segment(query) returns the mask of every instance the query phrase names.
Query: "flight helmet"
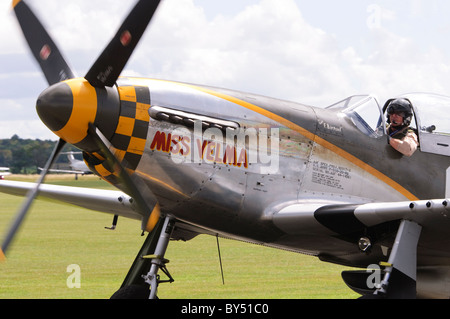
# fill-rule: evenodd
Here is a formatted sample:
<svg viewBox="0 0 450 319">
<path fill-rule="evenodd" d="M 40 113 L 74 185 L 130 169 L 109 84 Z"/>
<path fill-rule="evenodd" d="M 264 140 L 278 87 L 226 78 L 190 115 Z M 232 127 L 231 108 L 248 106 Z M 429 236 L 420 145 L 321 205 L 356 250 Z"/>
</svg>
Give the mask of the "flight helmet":
<svg viewBox="0 0 450 319">
<path fill-rule="evenodd" d="M 403 125 L 408 127 L 411 123 L 412 117 L 413 116 L 412 105 L 410 101 L 408 99 L 404 98 L 398 98 L 396 99 L 391 100 L 387 108 L 387 122 L 390 123 L 390 120 L 389 115 L 396 113 L 400 114 L 403 118 Z"/>
</svg>

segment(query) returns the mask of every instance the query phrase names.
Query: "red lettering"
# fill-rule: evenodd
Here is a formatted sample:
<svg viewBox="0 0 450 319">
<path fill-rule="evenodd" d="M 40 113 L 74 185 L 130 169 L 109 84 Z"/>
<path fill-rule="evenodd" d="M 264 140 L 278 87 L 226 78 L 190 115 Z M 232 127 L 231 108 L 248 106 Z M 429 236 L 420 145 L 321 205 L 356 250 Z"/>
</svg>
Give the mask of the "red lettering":
<svg viewBox="0 0 450 319">
<path fill-rule="evenodd" d="M 227 144 L 224 152 L 223 161 L 221 161 L 225 164 L 232 164 L 236 165 L 236 162 L 237 156 L 235 147 Z"/>
<path fill-rule="evenodd" d="M 222 159 L 224 159 L 220 157 L 221 146 L 223 146 L 219 143 L 216 143 L 215 151 L 215 155 L 214 160 L 216 163 L 222 163 Z"/>
<path fill-rule="evenodd" d="M 197 148 L 199 153 L 199 157 L 202 159 L 203 159 L 206 146 L 211 142 L 209 141 L 204 140 L 202 144 L 200 147 L 201 140 L 199 139 L 196 140 L 197 144 Z"/>
<path fill-rule="evenodd" d="M 172 140 L 172 135 L 170 132 L 167 137 L 166 146 L 166 152 L 169 152 L 171 149 L 171 145 L 170 147 Z"/>
<path fill-rule="evenodd" d="M 166 149 L 167 143 L 166 136 L 164 132 L 157 131 L 155 135 L 151 144 L 150 149 L 153 150 L 156 148 L 159 151 L 169 152 L 168 151 L 167 147 Z"/>
<path fill-rule="evenodd" d="M 240 153 L 237 165 L 239 167 L 241 167 L 242 164 L 244 164 L 244 167 L 247 168 L 248 168 L 248 162 L 247 153 L 245 148 L 242 148 Z"/>
<path fill-rule="evenodd" d="M 215 149 L 216 143 L 209 141 L 206 150 L 206 159 L 209 161 L 214 161 L 214 157 L 213 156 Z"/>
<path fill-rule="evenodd" d="M 181 142 L 184 148 L 181 149 L 180 152 L 181 155 L 188 155 L 190 152 L 190 141 L 191 141 L 189 137 L 185 136 L 183 136 Z"/>
<path fill-rule="evenodd" d="M 177 135 L 173 135 L 172 138 L 172 142 L 173 146 L 170 147 L 170 149 L 171 153 L 175 155 L 179 153 L 181 149 L 181 146 L 179 142 L 180 141 L 182 140 L 182 137 Z"/>
</svg>

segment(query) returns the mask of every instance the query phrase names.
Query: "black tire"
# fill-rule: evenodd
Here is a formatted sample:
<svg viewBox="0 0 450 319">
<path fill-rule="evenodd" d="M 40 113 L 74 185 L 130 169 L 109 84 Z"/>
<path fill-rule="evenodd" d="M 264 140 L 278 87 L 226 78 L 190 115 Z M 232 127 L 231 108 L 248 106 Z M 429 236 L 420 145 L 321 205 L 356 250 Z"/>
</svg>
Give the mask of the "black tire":
<svg viewBox="0 0 450 319">
<path fill-rule="evenodd" d="M 126 286 L 121 288 L 117 291 L 111 296 L 111 299 L 148 299 L 150 294 L 150 290 L 148 285 L 138 285 L 134 284 L 136 285 L 132 285 Z"/>
</svg>

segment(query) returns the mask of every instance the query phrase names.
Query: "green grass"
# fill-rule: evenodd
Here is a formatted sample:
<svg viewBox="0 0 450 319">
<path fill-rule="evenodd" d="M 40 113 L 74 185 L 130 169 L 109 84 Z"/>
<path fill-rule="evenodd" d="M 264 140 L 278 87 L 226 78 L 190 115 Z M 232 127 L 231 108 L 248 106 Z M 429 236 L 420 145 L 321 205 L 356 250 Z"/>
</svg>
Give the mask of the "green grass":
<svg viewBox="0 0 450 319">
<path fill-rule="evenodd" d="M 41 200 L 37 200 L 19 233 L 8 252 L 8 260 L 0 266 L 0 299 L 48 299 L 59 298 L 66 299 L 109 298 L 121 284 L 145 238 L 140 236 L 140 222 L 119 218 L 118 228 L 114 231 L 105 230 L 103 226 L 111 226 L 112 216 L 75 207 Z M 231 240 L 219 239 L 226 285 L 222 284 L 216 241 L 215 237 L 201 235 L 188 242 L 170 242 L 166 257 L 171 260 L 167 267 L 176 281 L 171 284 L 161 284 L 158 294 L 160 298 L 185 298 L 250 299 L 254 298 L 303 299 L 329 298 L 336 299 L 359 297 L 346 287 L 340 276 L 343 267 L 321 262 L 317 258 Z M 22 202 L 22 198 L 0 193 L 0 236 L 3 237 L 16 211 Z M 71 177 L 48 176 L 47 183 L 78 186 L 112 188 L 105 183 L 92 176 L 82 176 L 77 182 Z M 81 288 L 68 288 L 66 282 L 69 274 L 66 267 L 72 264 L 79 265 L 81 270 Z M 35 180 L 34 176 L 19 178 L 23 180 Z"/>
</svg>

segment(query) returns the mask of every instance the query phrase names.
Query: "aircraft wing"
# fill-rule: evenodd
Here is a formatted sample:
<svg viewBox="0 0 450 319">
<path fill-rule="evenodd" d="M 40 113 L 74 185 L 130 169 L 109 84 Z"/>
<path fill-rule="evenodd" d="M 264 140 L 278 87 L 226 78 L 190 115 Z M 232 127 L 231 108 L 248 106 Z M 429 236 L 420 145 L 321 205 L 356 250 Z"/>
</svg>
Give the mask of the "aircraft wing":
<svg viewBox="0 0 450 319">
<path fill-rule="evenodd" d="M 66 203 L 92 210 L 137 220 L 142 220 L 142 215 L 137 212 L 134 208 L 131 197 L 121 191 L 90 188 L 64 186 L 47 184 L 41 184 L 39 191 L 38 198 L 54 200 L 59 202 Z M 206 234 L 215 235 L 214 232 L 192 225 L 180 221 L 177 226 L 172 235 L 172 239 L 186 241 L 191 239 L 200 234 Z M 36 183 L 14 181 L 0 180 L 0 192 L 12 195 L 22 196 L 26 196 L 27 192 L 35 187 Z"/>
<path fill-rule="evenodd" d="M 94 174 L 90 171 L 72 170 L 57 169 L 50 169 L 47 171 L 52 172 L 58 173 L 73 174 L 84 174 L 82 175 Z M 42 168 L 39 168 L 39 170 L 42 170 Z"/>
<path fill-rule="evenodd" d="M 66 203 L 93 210 L 138 220 L 143 218 L 134 208 L 130 200 L 132 198 L 124 193 L 119 191 L 65 186 L 46 184 L 42 184 L 39 190 L 39 197 L 50 199 Z M 35 187 L 34 183 L 2 180 L 0 180 L 0 192 L 6 193 L 12 195 L 25 196 L 29 190 Z"/>
<path fill-rule="evenodd" d="M 273 221 L 276 226 L 287 233 L 292 234 L 323 233 L 325 229 L 334 233 L 343 234 L 348 234 L 353 233 L 365 228 L 396 220 L 407 220 L 414 221 L 425 228 L 432 229 L 437 232 L 440 231 L 448 232 L 450 224 L 450 200 L 446 199 L 436 199 L 432 200 L 392 202 L 369 203 L 363 204 L 338 204 L 332 205 L 321 203 L 298 203 L 290 205 L 281 209 L 272 216 Z"/>
</svg>

